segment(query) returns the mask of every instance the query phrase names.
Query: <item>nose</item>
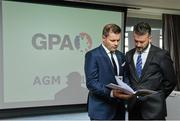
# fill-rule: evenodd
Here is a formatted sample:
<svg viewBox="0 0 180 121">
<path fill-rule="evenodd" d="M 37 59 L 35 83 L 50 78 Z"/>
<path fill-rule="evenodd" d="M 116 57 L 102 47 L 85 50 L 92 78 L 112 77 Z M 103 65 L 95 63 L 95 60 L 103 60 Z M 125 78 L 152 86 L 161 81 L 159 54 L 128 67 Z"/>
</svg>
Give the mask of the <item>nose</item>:
<svg viewBox="0 0 180 121">
<path fill-rule="evenodd" d="M 136 42 L 136 46 L 139 47 L 141 46 L 140 42 Z"/>
<path fill-rule="evenodd" d="M 118 40 L 117 42 L 116 40 L 114 44 L 117 46 L 119 44 Z"/>
</svg>

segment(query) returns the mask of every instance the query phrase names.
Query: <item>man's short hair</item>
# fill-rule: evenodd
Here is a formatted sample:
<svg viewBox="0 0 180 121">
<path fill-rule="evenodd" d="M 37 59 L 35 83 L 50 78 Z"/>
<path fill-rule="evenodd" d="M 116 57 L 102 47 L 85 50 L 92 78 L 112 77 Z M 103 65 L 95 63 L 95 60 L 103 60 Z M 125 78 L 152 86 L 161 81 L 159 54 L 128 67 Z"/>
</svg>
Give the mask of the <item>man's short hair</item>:
<svg viewBox="0 0 180 121">
<path fill-rule="evenodd" d="M 151 35 L 151 28 L 149 24 L 145 22 L 141 22 L 139 23 L 138 23 L 135 25 L 134 26 L 133 32 L 139 35 L 143 35 L 147 33 L 150 35 Z"/>
<path fill-rule="evenodd" d="M 109 36 L 109 33 L 112 32 L 116 34 L 117 34 L 121 33 L 121 29 L 118 25 L 114 24 L 109 24 L 105 25 L 103 29 L 102 36 L 105 37 Z"/>
</svg>

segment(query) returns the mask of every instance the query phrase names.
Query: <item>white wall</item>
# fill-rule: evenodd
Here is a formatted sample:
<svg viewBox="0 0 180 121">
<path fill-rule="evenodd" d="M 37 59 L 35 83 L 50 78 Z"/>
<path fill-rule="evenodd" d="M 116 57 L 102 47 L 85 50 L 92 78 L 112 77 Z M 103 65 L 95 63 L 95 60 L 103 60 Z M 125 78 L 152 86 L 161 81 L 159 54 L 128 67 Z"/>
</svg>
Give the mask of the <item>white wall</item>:
<svg viewBox="0 0 180 121">
<path fill-rule="evenodd" d="M 173 91 L 169 97 L 167 99 L 167 118 L 165 119 L 170 120 L 180 120 L 180 92 L 178 91 Z"/>
</svg>

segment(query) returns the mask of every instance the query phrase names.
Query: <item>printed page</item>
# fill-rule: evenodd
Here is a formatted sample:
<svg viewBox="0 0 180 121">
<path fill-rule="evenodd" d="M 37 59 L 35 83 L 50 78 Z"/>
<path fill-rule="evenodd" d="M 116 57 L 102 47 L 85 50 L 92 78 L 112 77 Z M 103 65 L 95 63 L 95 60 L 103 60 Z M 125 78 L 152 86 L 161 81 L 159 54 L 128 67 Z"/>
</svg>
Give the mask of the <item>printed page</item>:
<svg viewBox="0 0 180 121">
<path fill-rule="evenodd" d="M 107 85 L 105 85 L 109 88 L 114 89 L 118 89 L 122 91 L 127 94 L 134 94 L 138 96 L 144 96 L 157 93 L 157 91 L 155 91 L 147 89 L 140 89 L 136 91 L 135 91 L 128 85 L 122 81 L 122 77 L 120 76 L 115 76 L 116 80 L 118 84 L 119 85 L 111 83 Z"/>
</svg>

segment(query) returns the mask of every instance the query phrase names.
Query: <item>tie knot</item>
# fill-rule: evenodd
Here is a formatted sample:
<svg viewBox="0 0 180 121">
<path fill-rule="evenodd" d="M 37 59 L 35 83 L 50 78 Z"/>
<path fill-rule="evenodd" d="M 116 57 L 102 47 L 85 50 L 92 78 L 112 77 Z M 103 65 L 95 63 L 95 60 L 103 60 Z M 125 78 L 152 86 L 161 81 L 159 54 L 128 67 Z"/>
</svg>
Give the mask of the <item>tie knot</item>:
<svg viewBox="0 0 180 121">
<path fill-rule="evenodd" d="M 137 53 L 139 54 L 137 55 L 140 55 L 144 52 L 141 51 Z"/>
<path fill-rule="evenodd" d="M 110 50 L 111 57 L 114 53 L 115 55 L 115 52 L 111 51 Z"/>
<path fill-rule="evenodd" d="M 140 52 L 138 55 L 138 58 L 140 58 L 142 54 Z"/>
<path fill-rule="evenodd" d="M 110 51 L 110 53 L 115 53 L 112 51 Z"/>
</svg>

